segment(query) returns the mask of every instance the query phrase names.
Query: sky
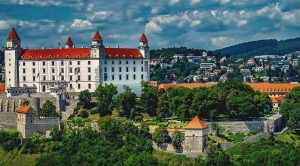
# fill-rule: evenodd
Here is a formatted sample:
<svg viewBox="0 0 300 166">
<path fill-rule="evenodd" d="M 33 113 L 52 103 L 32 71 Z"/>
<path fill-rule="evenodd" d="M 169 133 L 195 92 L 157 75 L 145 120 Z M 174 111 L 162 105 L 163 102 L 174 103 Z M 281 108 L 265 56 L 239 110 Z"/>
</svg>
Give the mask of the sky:
<svg viewBox="0 0 300 166">
<path fill-rule="evenodd" d="M 144 31 L 148 37 L 150 48 L 175 47 L 181 46 L 213 50 L 244 42 L 263 39 L 277 39 L 281 40 L 286 39 L 300 37 L 300 0 L 100 0 L 96 1 L 82 0 L 8 0 L 0 0 L 0 40 L 3 46 L 10 30 L 15 27 L 22 41 L 22 47 L 27 48 L 51 48 L 58 47 L 58 43 L 64 45 L 67 38 L 70 35 L 76 47 L 89 47 L 91 44 L 91 39 L 96 30 L 100 32 L 106 47 L 137 47 L 139 37 Z"/>
</svg>

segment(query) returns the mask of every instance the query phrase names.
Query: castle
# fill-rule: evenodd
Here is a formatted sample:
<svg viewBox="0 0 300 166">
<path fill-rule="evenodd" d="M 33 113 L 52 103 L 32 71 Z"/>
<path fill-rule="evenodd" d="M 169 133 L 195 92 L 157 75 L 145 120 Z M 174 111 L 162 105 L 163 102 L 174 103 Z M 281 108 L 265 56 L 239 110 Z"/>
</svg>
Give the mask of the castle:
<svg viewBox="0 0 300 166">
<path fill-rule="evenodd" d="M 95 91 L 98 85 L 111 83 L 117 87 L 120 93 L 125 85 L 129 86 L 138 96 L 141 92 L 141 87 L 140 82 L 143 80 L 150 81 L 150 70 L 149 68 L 150 54 L 147 37 L 143 33 L 139 40 L 139 46 L 136 48 L 105 48 L 102 37 L 97 30 L 92 40 L 90 48 L 76 48 L 70 36 L 68 37 L 64 48 L 23 49 L 21 46 L 21 40 L 14 27 L 8 36 L 4 50 L 5 58 L 5 80 L 7 96 L 16 96 L 21 94 L 41 92 L 46 92 L 57 93 L 60 87 L 64 87 L 69 92 L 79 92 L 87 89 L 91 92 Z"/>
</svg>

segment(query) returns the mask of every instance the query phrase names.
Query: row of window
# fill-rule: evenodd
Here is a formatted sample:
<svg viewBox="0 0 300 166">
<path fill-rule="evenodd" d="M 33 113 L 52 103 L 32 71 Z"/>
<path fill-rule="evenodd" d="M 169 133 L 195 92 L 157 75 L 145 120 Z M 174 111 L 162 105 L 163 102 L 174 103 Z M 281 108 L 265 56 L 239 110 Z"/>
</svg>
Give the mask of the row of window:
<svg viewBox="0 0 300 166">
<path fill-rule="evenodd" d="M 115 68 L 113 67 L 111 67 L 111 72 L 115 72 Z M 144 72 L 144 68 L 142 65 L 141 70 L 141 72 Z M 124 68 L 127 69 L 124 71 L 129 72 L 129 67 Z M 107 72 L 107 67 L 104 67 L 104 72 Z M 122 67 L 119 67 L 119 72 L 122 72 Z M 136 67 L 133 67 L 133 72 L 136 72 Z"/>
<path fill-rule="evenodd" d="M 81 89 L 81 85 L 79 84 L 77 84 L 77 89 Z M 70 84 L 70 89 L 71 89 L 75 88 L 73 86 L 73 84 Z M 91 89 L 91 84 L 88 84 L 88 89 Z"/>
<path fill-rule="evenodd" d="M 111 61 L 111 64 L 115 64 L 115 61 Z M 124 62 L 127 64 L 129 64 L 129 61 Z M 119 61 L 119 64 L 122 64 L 122 61 Z M 133 64 L 136 64 L 136 61 L 133 61 Z M 141 64 L 145 63 L 143 62 L 145 61 L 141 61 Z M 104 61 L 105 64 L 107 64 L 107 61 Z"/>
<path fill-rule="evenodd" d="M 44 67 L 46 65 L 46 61 L 43 61 L 42 64 Z M 51 61 L 52 66 L 55 66 L 55 61 Z M 65 63 L 65 61 L 61 61 L 60 65 L 61 63 L 62 67 Z M 35 66 L 36 64 L 36 62 L 32 62 L 32 66 Z M 69 65 L 72 65 L 73 61 L 69 61 Z M 81 62 L 79 61 L 77 61 L 77 65 L 80 65 Z M 91 61 L 88 61 L 88 65 L 91 65 Z M 27 63 L 23 62 L 23 66 L 25 66 L 25 64 Z"/>
<path fill-rule="evenodd" d="M 80 75 L 79 77 L 78 75 L 76 80 L 74 80 L 75 81 L 80 81 L 81 79 Z M 55 75 L 52 75 L 52 79 L 53 81 L 57 79 L 56 78 Z M 37 76 L 33 76 L 32 79 L 34 81 L 36 81 L 36 78 L 38 78 L 38 76 L 36 77 Z M 45 81 L 46 81 L 46 76 L 42 76 L 42 80 Z M 64 76 L 60 76 L 61 81 L 62 80 L 65 80 L 65 77 Z M 72 81 L 73 81 L 73 79 L 73 76 L 69 76 L 69 80 Z M 91 81 L 91 75 L 88 75 L 88 81 Z M 23 80 L 25 83 L 26 79 L 26 76 L 23 76 Z"/>
<path fill-rule="evenodd" d="M 75 68 L 75 74 L 80 73 L 80 68 Z M 69 69 L 69 73 L 73 73 L 73 69 L 71 66 Z M 33 75 L 34 74 L 36 74 L 36 70 L 34 67 L 32 70 Z M 61 68 L 60 71 L 61 74 L 65 73 L 64 72 L 64 68 Z M 46 68 L 43 68 L 42 73 L 45 74 L 46 72 Z M 91 73 L 91 67 L 88 67 L 88 73 Z M 23 74 L 27 73 L 26 72 L 26 70 L 24 67 L 23 69 Z M 52 68 L 52 73 L 55 73 L 55 68 Z"/>
<path fill-rule="evenodd" d="M 107 81 L 108 79 L 108 77 L 107 73 L 104 73 L 104 81 Z M 118 75 L 118 80 L 122 80 L 123 79 L 123 75 L 121 74 Z M 136 80 L 137 76 L 136 78 L 136 74 L 133 74 L 132 76 L 132 80 Z M 111 76 L 111 80 L 116 80 L 115 77 L 115 76 L 113 73 Z M 129 80 L 129 74 L 126 74 L 125 76 L 125 80 Z M 141 76 L 140 79 L 143 80 L 144 79 L 144 75 L 143 74 L 139 75 Z"/>
</svg>

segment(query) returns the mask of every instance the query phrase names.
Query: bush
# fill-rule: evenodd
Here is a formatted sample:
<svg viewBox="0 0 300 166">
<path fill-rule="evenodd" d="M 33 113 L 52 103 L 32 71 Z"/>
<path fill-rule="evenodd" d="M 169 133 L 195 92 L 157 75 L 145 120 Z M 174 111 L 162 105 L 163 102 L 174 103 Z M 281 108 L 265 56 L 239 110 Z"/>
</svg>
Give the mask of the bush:
<svg viewBox="0 0 300 166">
<path fill-rule="evenodd" d="M 95 108 L 94 108 L 90 110 L 90 114 L 97 114 L 98 112 L 99 111 Z"/>
<path fill-rule="evenodd" d="M 134 117 L 134 121 L 139 122 L 143 120 L 143 116 L 141 115 L 137 115 L 135 116 Z"/>
<path fill-rule="evenodd" d="M 160 144 L 170 142 L 170 138 L 168 134 L 168 132 L 166 128 L 167 127 L 158 127 L 158 129 L 157 127 L 152 135 L 153 141 L 157 143 L 158 144 Z"/>
<path fill-rule="evenodd" d="M 85 110 L 82 110 L 79 115 L 81 118 L 88 118 L 89 117 L 89 113 Z"/>
<path fill-rule="evenodd" d="M 21 133 L 17 131 L 8 131 L 0 130 L 0 145 L 5 151 L 9 151 L 14 149 L 15 148 L 20 145 L 21 141 Z"/>
</svg>

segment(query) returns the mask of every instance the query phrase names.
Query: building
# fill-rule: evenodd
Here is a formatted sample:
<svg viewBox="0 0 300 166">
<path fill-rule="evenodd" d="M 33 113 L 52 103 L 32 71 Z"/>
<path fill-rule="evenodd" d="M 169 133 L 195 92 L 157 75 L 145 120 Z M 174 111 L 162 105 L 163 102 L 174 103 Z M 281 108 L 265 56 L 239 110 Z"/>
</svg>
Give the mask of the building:
<svg viewBox="0 0 300 166">
<path fill-rule="evenodd" d="M 284 101 L 284 97 L 282 96 L 276 96 L 278 97 L 273 96 L 272 98 L 271 96 L 271 100 L 274 112 L 275 111 L 279 111 L 281 105 Z"/>
<path fill-rule="evenodd" d="M 184 129 L 184 152 L 187 153 L 202 153 L 206 147 L 206 142 L 208 138 L 208 126 L 203 122 L 202 122 L 198 116 L 197 116 L 193 118 Z"/>
<path fill-rule="evenodd" d="M 61 86 L 65 86 L 68 92 L 79 92 L 87 89 L 92 92 L 101 84 L 113 84 L 118 88 L 119 92 L 123 90 L 124 85 L 129 86 L 135 93 L 139 95 L 141 90 L 140 82 L 143 80 L 150 81 L 150 72 L 149 68 L 150 54 L 147 37 L 142 33 L 139 42 L 139 46 L 136 48 L 106 48 L 103 43 L 103 40 L 98 30 L 92 39 L 90 48 L 76 48 L 70 36 L 68 37 L 64 48 L 34 49 L 23 49 L 21 46 L 21 40 L 14 27 L 7 38 L 5 50 L 5 76 L 6 92 L 15 94 L 21 92 L 18 88 L 27 87 L 32 87 L 36 88 L 36 92 L 51 92 L 51 89 Z"/>
</svg>

